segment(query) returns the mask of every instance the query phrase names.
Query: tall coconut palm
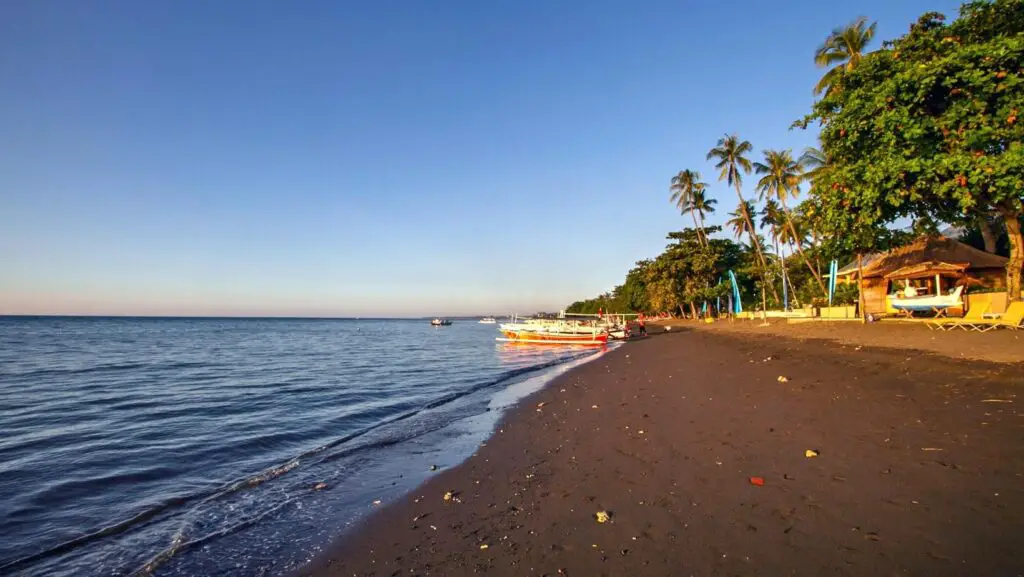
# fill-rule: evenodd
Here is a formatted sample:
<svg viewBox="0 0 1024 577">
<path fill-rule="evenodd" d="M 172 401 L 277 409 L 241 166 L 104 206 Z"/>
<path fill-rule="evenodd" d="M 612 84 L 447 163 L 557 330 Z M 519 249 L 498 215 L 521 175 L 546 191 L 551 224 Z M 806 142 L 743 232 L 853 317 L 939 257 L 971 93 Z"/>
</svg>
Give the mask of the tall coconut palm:
<svg viewBox="0 0 1024 577">
<path fill-rule="evenodd" d="M 760 213 L 761 218 L 758 224 L 762 229 L 768 228 L 774 250 L 774 264 L 779 267 L 780 277 L 785 280 L 788 276 L 785 259 L 781 252 L 781 240 L 786 230 L 785 224 L 786 217 L 779 203 L 774 198 L 769 198 L 764 201 L 764 207 Z"/>
<path fill-rule="evenodd" d="M 809 183 L 812 189 L 815 182 L 830 166 L 829 160 L 821 149 L 814 147 L 806 147 L 799 160 L 803 170 L 803 181 Z M 813 206 L 808 200 L 797 207 L 796 212 L 809 222 L 807 227 L 811 234 L 811 246 L 817 247 L 819 235 L 815 223 L 819 221 L 813 213 Z M 815 269 L 819 278 L 821 274 L 820 254 L 816 251 L 814 255 L 815 261 Z"/>
<path fill-rule="evenodd" d="M 749 235 L 749 229 L 747 223 L 746 210 L 753 210 L 752 202 L 747 201 L 737 206 L 734 211 L 727 213 L 730 218 L 725 221 L 725 226 L 731 229 L 736 239 L 740 239 L 745 235 Z"/>
<path fill-rule="evenodd" d="M 726 134 L 718 140 L 718 144 L 707 153 L 706 160 L 716 160 L 715 168 L 720 170 L 719 181 L 726 181 L 729 186 L 734 186 L 740 203 L 738 208 L 742 211 L 742 215 L 746 222 L 746 228 L 751 238 L 751 244 L 757 255 L 757 259 L 761 266 L 765 267 L 765 259 L 754 237 L 756 233 L 753 224 L 751 215 L 747 208 L 748 206 L 742 194 L 742 175 L 751 173 L 751 163 L 746 155 L 753 149 L 749 141 L 741 140 L 736 133 L 730 135 Z"/>
<path fill-rule="evenodd" d="M 776 257 L 780 256 L 779 240 L 783 226 L 785 222 L 785 217 L 778 202 L 772 198 L 768 198 L 765 202 L 764 207 L 760 213 L 761 218 L 757 224 L 763 229 L 767 227 L 775 249 Z"/>
<path fill-rule="evenodd" d="M 803 171 L 802 180 L 807 181 L 812 183 L 829 165 L 828 161 L 824 153 L 820 149 L 813 147 L 806 147 L 798 161 Z"/>
<path fill-rule="evenodd" d="M 842 70 L 851 70 L 858 65 L 863 57 L 865 50 L 874 37 L 877 23 L 868 24 L 866 17 L 861 17 L 848 25 L 834 29 L 824 42 L 815 52 L 815 64 L 821 68 L 831 67 L 821 79 L 815 87 L 814 93 L 819 94 L 831 89 L 837 80 Z"/>
<path fill-rule="evenodd" d="M 799 184 L 802 179 L 803 166 L 793 158 L 790 150 L 769 150 L 764 151 L 764 162 L 755 162 L 754 167 L 757 174 L 763 175 L 757 183 L 757 188 L 761 199 L 767 198 L 777 200 L 781 206 L 788 225 L 795 238 L 796 234 L 791 215 L 787 205 L 787 199 L 796 197 L 799 193 Z M 804 252 L 800 242 L 795 245 L 797 251 L 824 293 L 828 293 L 824 283 Z"/>
<path fill-rule="evenodd" d="M 700 173 L 688 169 L 681 171 L 671 179 L 670 188 L 671 193 L 670 200 L 683 212 L 689 212 L 693 220 L 699 241 L 703 246 L 707 246 L 707 241 L 703 234 L 703 228 L 697 223 L 696 210 L 694 203 L 694 199 L 698 191 L 702 191 L 707 184 L 700 181 Z"/>
<path fill-rule="evenodd" d="M 706 186 L 700 189 L 695 191 L 692 201 L 693 208 L 697 213 L 700 227 L 707 243 L 707 236 L 704 227 L 705 216 L 715 212 L 715 207 L 717 200 L 706 195 Z"/>
</svg>

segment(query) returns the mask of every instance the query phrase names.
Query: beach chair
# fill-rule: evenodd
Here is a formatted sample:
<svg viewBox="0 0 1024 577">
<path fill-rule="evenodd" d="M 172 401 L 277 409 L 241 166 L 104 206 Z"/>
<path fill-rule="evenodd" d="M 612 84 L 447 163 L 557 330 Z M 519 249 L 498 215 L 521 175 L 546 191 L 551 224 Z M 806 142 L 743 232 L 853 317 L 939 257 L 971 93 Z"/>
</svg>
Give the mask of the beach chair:
<svg viewBox="0 0 1024 577">
<path fill-rule="evenodd" d="M 1024 302 L 1020 301 L 1014 301 L 1008 306 L 1007 311 L 997 318 L 985 318 L 973 320 L 965 324 L 965 330 L 976 330 L 980 332 L 985 332 L 1002 327 L 1013 330 L 1017 330 L 1021 328 L 1021 323 L 1024 322 Z"/>
<path fill-rule="evenodd" d="M 930 329 L 937 330 L 949 330 L 965 324 L 969 324 L 975 320 L 980 320 L 984 318 L 984 314 L 989 310 L 990 302 L 971 307 L 963 317 L 957 318 L 944 317 L 932 319 L 926 322 L 926 326 Z"/>
</svg>

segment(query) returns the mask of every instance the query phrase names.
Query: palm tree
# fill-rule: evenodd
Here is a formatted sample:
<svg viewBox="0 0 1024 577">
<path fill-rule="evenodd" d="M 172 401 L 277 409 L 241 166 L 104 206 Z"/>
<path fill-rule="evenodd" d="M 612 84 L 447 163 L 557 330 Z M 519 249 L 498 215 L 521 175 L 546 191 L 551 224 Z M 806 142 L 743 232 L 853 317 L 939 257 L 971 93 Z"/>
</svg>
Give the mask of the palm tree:
<svg viewBox="0 0 1024 577">
<path fill-rule="evenodd" d="M 742 175 L 751 173 L 751 162 L 745 155 L 753 149 L 749 141 L 741 140 L 735 133 L 731 135 L 725 135 L 719 139 L 717 145 L 709 151 L 706 157 L 707 160 L 717 160 L 715 167 L 720 170 L 719 180 L 725 180 L 729 186 L 734 186 L 740 203 L 738 208 L 742 211 L 742 216 L 746 222 L 746 229 L 750 235 L 751 243 L 755 250 L 762 269 L 765 265 L 765 259 L 754 236 L 756 234 L 747 204 L 743 197 L 741 189 L 742 183 Z"/>
<path fill-rule="evenodd" d="M 813 188 L 819 177 L 831 166 L 827 157 L 821 149 L 814 147 L 806 147 L 799 160 L 803 170 L 803 180 Z M 817 218 L 812 218 L 813 209 L 810 202 L 806 201 L 796 208 L 796 212 L 809 222 L 809 228 L 811 235 L 811 246 L 817 247 L 818 243 Z M 821 270 L 820 255 L 815 251 L 815 270 L 820 278 Z"/>
<path fill-rule="evenodd" d="M 694 222 L 699 241 L 704 247 L 708 244 L 703 235 L 703 228 L 698 224 L 695 211 L 694 199 L 698 191 L 702 192 L 706 184 L 700 181 L 700 173 L 688 169 L 681 171 L 672 178 L 670 185 L 670 200 L 683 212 L 689 212 Z"/>
<path fill-rule="evenodd" d="M 777 200 L 781 206 L 793 236 L 797 237 L 790 212 L 786 203 L 789 197 L 795 198 L 799 193 L 799 184 L 802 179 L 803 166 L 793 158 L 790 150 L 769 150 L 764 150 L 764 162 L 755 162 L 754 166 L 757 174 L 763 175 L 756 185 L 761 199 L 767 198 Z M 803 250 L 801 243 L 795 243 L 795 247 L 798 252 L 823 292 L 827 294 L 827 290 L 820 276 L 810 262 Z"/>
<path fill-rule="evenodd" d="M 868 26 L 866 17 L 861 17 L 844 27 L 834 29 L 815 53 L 815 62 L 818 67 L 823 68 L 833 66 L 821 79 L 815 87 L 814 93 L 819 94 L 831 89 L 836 82 L 842 70 L 851 70 L 859 64 L 864 54 L 864 50 L 873 39 L 877 23 L 872 23 Z"/>
<path fill-rule="evenodd" d="M 803 171 L 802 180 L 812 182 L 828 168 L 829 163 L 825 155 L 820 149 L 813 147 L 806 147 L 803 152 L 798 162 L 801 166 Z"/>
<path fill-rule="evenodd" d="M 716 199 L 707 197 L 706 192 L 706 187 L 702 187 L 695 191 L 691 203 L 698 216 L 699 225 L 707 243 L 707 236 L 704 227 L 705 214 L 710 214 L 715 212 Z"/>
<path fill-rule="evenodd" d="M 749 234 L 749 229 L 747 225 L 746 211 L 753 211 L 752 203 L 746 201 L 736 207 L 734 211 L 727 213 L 730 218 L 726 220 L 725 225 L 732 230 L 736 239 L 742 238 L 745 234 Z"/>
<path fill-rule="evenodd" d="M 774 256 L 775 262 L 779 267 L 782 279 L 787 278 L 786 262 L 781 253 L 780 243 L 780 239 L 785 229 L 785 215 L 777 201 L 771 197 L 765 200 L 764 207 L 760 213 L 761 218 L 758 224 L 762 229 L 768 227 L 772 242 L 775 252 Z"/>
<path fill-rule="evenodd" d="M 760 228 L 768 228 L 775 250 L 777 257 L 780 253 L 778 241 L 781 233 L 780 230 L 785 220 L 785 218 L 777 201 L 772 198 L 768 198 L 765 202 L 764 208 L 760 212 L 761 218 L 758 224 Z"/>
</svg>

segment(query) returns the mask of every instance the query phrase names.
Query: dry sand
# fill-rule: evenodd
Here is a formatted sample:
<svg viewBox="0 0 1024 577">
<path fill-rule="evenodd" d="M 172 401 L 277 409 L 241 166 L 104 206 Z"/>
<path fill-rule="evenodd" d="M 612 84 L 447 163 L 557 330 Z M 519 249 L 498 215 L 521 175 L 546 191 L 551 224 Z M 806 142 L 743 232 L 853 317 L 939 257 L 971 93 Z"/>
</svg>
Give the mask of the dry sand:
<svg viewBox="0 0 1024 577">
<path fill-rule="evenodd" d="M 1024 405 L 1024 365 L 968 362 L 914 352 L 761 335 L 748 331 L 678 329 L 626 345 L 564 375 L 510 413 L 489 442 L 460 467 L 440 473 L 408 497 L 385 508 L 303 573 L 319 576 L 474 575 L 524 576 L 843 575 L 1011 576 L 1024 574 Z M 609 512 L 609 522 L 597 523 L 595 512 Z"/>
<path fill-rule="evenodd" d="M 825 339 L 849 345 L 918 350 L 950 357 L 999 362 L 1024 362 L 1024 330 L 1017 331 L 1001 329 L 982 333 L 957 329 L 950 331 L 929 330 L 923 322 L 889 321 L 862 324 L 858 321 L 817 321 L 789 323 L 779 319 L 769 319 L 769 326 L 763 326 L 762 320 L 722 321 L 707 325 L 699 325 L 702 330 L 736 332 L 748 334 L 764 334 L 797 339 Z M 699 326 L 691 321 L 670 321 L 668 325 Z"/>
</svg>

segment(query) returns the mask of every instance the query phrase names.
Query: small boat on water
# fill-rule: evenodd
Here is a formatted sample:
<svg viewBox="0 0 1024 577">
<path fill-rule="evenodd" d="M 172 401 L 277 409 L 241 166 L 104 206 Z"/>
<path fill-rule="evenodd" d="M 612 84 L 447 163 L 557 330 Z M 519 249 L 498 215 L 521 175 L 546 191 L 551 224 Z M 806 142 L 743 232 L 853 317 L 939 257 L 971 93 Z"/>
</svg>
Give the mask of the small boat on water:
<svg viewBox="0 0 1024 577">
<path fill-rule="evenodd" d="M 431 321 L 431 325 L 436 327 L 437 326 L 449 326 L 452 324 L 452 320 L 436 318 Z"/>
<path fill-rule="evenodd" d="M 493 317 L 484 317 L 478 321 L 480 325 L 481 324 L 496 324 L 496 319 Z"/>
<path fill-rule="evenodd" d="M 527 319 L 519 321 L 513 318 L 513 322 L 500 324 L 499 329 L 504 336 L 496 339 L 502 342 L 529 344 L 573 345 L 598 346 L 607 344 L 609 336 L 608 331 L 603 327 L 578 321 L 535 319 Z"/>
</svg>

